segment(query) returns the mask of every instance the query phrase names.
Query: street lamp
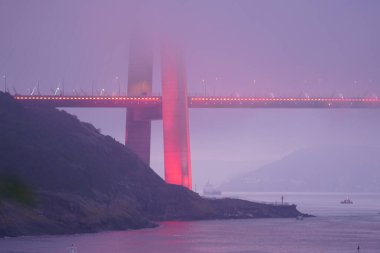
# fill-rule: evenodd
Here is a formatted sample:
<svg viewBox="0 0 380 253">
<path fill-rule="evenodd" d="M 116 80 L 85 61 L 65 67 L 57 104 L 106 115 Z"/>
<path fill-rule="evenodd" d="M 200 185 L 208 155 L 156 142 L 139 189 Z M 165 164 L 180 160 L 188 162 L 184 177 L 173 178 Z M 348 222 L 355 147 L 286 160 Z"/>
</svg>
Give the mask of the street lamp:
<svg viewBox="0 0 380 253">
<path fill-rule="evenodd" d="M 120 97 L 121 93 L 121 89 L 120 85 L 119 78 L 118 76 L 115 77 L 118 87 L 118 94 Z"/>
<path fill-rule="evenodd" d="M 204 87 L 204 96 L 206 96 L 206 84 L 205 79 L 202 79 L 202 83 Z"/>
<path fill-rule="evenodd" d="M 254 95 L 254 89 L 256 85 L 256 79 L 255 79 L 253 80 L 252 81 L 252 95 Z"/>
<path fill-rule="evenodd" d="M 218 81 L 219 79 L 217 76 L 215 79 L 215 84 L 213 88 L 213 96 L 216 96 L 216 89 L 218 85 Z"/>
<path fill-rule="evenodd" d="M 64 96 L 65 88 L 64 78 L 62 78 L 61 83 L 62 89 L 60 91 L 60 95 L 63 96 Z"/>
<path fill-rule="evenodd" d="M 3 75 L 4 83 L 4 91 L 6 94 L 7 90 L 7 79 L 5 74 Z"/>
</svg>

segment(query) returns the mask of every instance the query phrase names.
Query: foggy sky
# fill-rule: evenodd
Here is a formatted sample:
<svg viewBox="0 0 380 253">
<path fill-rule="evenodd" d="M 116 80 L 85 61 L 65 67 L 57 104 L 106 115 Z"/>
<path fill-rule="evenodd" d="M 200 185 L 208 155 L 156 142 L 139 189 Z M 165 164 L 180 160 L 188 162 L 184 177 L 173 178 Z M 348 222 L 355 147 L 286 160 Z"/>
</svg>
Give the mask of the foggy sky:
<svg viewBox="0 0 380 253">
<path fill-rule="evenodd" d="M 95 90 L 105 88 L 109 94 L 117 91 L 117 76 L 125 92 L 127 86 L 128 46 L 131 30 L 137 27 L 146 31 L 157 49 L 160 41 L 168 34 L 174 35 L 183 44 L 187 57 L 189 95 L 204 94 L 203 79 L 206 84 L 207 95 L 262 96 L 298 96 L 304 92 L 312 96 L 374 96 L 380 95 L 380 1 L 328 0 L 218 1 L 165 1 L 35 0 L 0 0 L 0 74 L 6 75 L 9 89 L 15 88 L 19 93 L 25 93 L 39 82 L 41 91 L 46 94 L 64 81 L 66 94 L 80 88 L 90 93 L 93 84 Z M 194 181 L 201 185 L 208 179 L 218 182 L 228 175 L 272 161 L 303 147 L 329 144 L 379 146 L 380 110 L 332 110 L 214 109 L 190 109 L 190 131 Z M 67 109 L 81 119 L 92 122 L 97 128 L 123 142 L 125 125 L 125 109 Z M 162 121 L 157 121 L 153 123 L 152 167 L 162 175 L 163 160 Z M 154 74 L 154 93 L 160 94 L 160 80 L 159 57 L 157 53 Z"/>
</svg>

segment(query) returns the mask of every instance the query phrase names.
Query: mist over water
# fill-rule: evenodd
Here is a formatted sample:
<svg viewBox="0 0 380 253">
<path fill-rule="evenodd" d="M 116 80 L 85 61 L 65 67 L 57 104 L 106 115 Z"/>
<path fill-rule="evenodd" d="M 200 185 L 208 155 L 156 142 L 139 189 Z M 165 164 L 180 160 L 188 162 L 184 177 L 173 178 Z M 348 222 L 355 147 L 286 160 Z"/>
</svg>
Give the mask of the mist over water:
<svg viewBox="0 0 380 253">
<path fill-rule="evenodd" d="M 258 193 L 250 192 L 227 192 L 222 194 L 224 196 L 245 199 L 257 202 L 281 204 L 281 197 L 284 196 L 284 203 L 289 204 L 296 204 L 299 211 L 320 217 L 344 217 L 375 216 L 380 213 L 380 193 L 343 193 L 313 192 L 315 193 L 307 192 L 256 192 Z M 355 203 L 351 205 L 340 204 L 340 202 L 348 197 Z"/>
</svg>

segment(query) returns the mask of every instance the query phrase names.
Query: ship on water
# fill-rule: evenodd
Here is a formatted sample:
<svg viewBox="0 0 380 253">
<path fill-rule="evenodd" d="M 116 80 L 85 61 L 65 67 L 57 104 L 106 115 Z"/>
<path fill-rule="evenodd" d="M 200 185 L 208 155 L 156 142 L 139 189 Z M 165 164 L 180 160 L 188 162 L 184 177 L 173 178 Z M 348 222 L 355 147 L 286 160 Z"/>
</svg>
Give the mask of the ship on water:
<svg viewBox="0 0 380 253">
<path fill-rule="evenodd" d="M 208 181 L 203 190 L 203 195 L 206 196 L 217 196 L 221 195 L 222 192 L 218 189 L 216 188 Z"/>
<path fill-rule="evenodd" d="M 348 196 L 347 198 L 341 201 L 340 203 L 343 204 L 353 204 L 353 202 Z"/>
</svg>

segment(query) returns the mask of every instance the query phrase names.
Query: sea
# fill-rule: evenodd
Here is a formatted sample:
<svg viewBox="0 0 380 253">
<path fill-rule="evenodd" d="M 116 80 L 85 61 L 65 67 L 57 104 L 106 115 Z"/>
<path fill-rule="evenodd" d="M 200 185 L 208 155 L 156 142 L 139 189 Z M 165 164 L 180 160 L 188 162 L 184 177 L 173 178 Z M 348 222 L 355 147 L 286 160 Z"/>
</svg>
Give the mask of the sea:
<svg viewBox="0 0 380 253">
<path fill-rule="evenodd" d="M 174 253 L 249 253 L 358 253 L 380 253 L 380 193 L 362 193 L 358 194 L 336 193 L 293 193 L 289 192 L 273 193 L 223 193 L 223 197 L 233 197 L 267 203 L 281 204 L 281 196 L 286 204 L 296 204 L 298 209 L 302 212 L 314 215 L 316 217 L 303 219 L 287 218 L 245 219 L 229 220 L 183 221 L 162 222 L 158 228 L 124 231 L 111 231 L 98 233 L 51 236 L 27 236 L 0 239 L 0 253 L 7 253 L 148 253 L 153 252 Z M 339 202 L 348 197 L 352 200 L 354 204 L 343 204 Z"/>
</svg>

